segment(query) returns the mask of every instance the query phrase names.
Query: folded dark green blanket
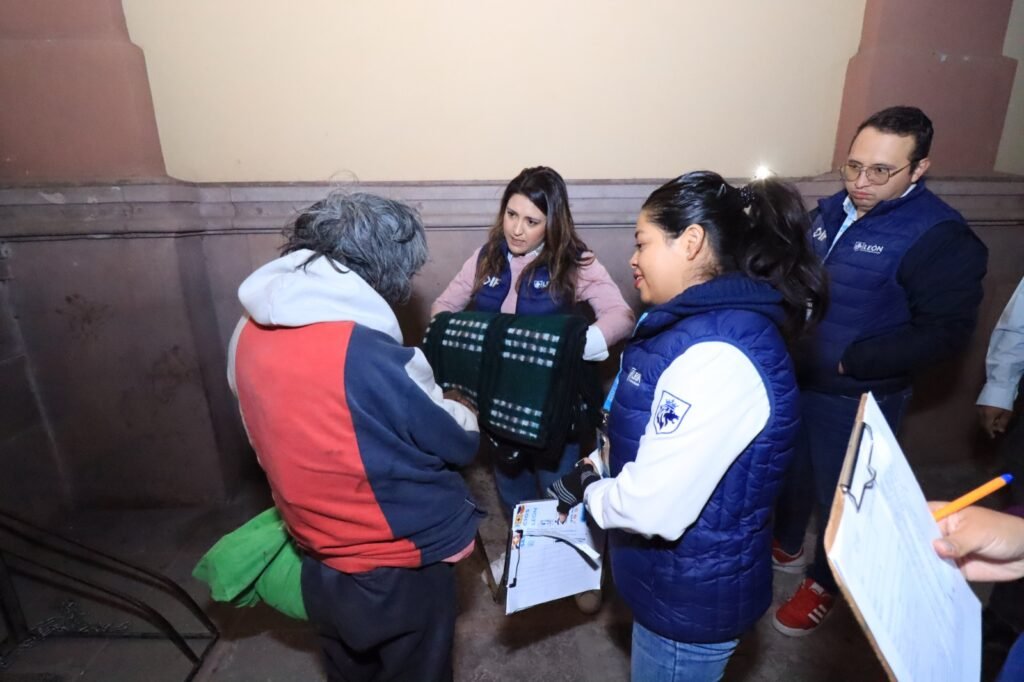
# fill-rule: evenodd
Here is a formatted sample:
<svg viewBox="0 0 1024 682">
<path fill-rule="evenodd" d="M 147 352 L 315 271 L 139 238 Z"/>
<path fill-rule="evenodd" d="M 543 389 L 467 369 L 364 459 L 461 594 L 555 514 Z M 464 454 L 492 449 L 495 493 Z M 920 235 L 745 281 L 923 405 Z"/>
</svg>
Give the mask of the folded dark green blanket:
<svg viewBox="0 0 1024 682">
<path fill-rule="evenodd" d="M 501 440 L 539 451 L 560 453 L 581 412 L 597 405 L 592 395 L 584 397 L 589 391 L 591 370 L 582 359 L 587 323 L 584 318 L 572 315 L 515 315 L 495 313 L 464 312 L 460 313 L 441 313 L 433 319 L 424 339 L 424 352 L 433 369 L 436 381 L 444 390 L 457 389 L 476 404 L 481 428 Z"/>
</svg>

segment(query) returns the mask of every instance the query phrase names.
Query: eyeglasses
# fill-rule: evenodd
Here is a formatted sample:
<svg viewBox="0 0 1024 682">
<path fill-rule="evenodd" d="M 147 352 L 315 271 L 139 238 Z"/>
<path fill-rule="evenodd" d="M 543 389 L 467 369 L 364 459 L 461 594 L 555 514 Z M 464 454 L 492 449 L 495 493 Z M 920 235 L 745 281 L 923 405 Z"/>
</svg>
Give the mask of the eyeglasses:
<svg viewBox="0 0 1024 682">
<path fill-rule="evenodd" d="M 894 170 L 881 166 L 865 166 L 859 163 L 853 162 L 847 162 L 838 169 L 844 180 L 848 182 L 855 182 L 863 172 L 871 185 L 885 185 L 893 176 L 910 167 L 913 163 L 912 161 L 903 167 Z"/>
</svg>

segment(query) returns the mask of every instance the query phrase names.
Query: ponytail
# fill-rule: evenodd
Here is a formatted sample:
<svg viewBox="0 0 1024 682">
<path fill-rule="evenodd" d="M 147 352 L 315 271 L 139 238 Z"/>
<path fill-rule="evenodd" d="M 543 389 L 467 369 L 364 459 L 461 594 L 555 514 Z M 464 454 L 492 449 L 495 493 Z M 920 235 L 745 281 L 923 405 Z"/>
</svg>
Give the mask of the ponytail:
<svg viewBox="0 0 1024 682">
<path fill-rule="evenodd" d="M 711 276 L 739 270 L 753 279 L 768 281 L 782 296 L 787 319 L 782 331 L 792 341 L 804 334 L 823 317 L 828 298 L 826 273 L 808 242 L 810 224 L 800 196 L 795 188 L 775 178 L 756 180 L 741 188 L 730 185 L 718 174 L 708 171 L 695 171 L 676 178 L 654 191 L 645 202 L 642 210 L 671 237 L 678 237 L 688 225 L 697 224 L 703 227 L 717 260 L 716 269 Z"/>
<path fill-rule="evenodd" d="M 801 336 L 824 317 L 828 297 L 826 272 L 809 243 L 810 222 L 798 191 L 794 187 L 774 178 L 754 181 L 736 192 L 743 198 L 749 197 L 747 236 L 736 259 L 737 267 L 750 277 L 767 281 L 782 295 L 787 313 L 787 334 L 793 338 Z"/>
</svg>

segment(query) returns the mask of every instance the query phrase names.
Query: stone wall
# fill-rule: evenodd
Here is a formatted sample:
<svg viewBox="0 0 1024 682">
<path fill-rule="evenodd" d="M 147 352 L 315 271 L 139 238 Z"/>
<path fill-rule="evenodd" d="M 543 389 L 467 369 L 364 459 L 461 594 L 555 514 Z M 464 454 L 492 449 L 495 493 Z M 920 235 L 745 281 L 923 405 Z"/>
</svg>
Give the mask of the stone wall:
<svg viewBox="0 0 1024 682">
<path fill-rule="evenodd" d="M 0 506 L 16 509 L 27 504 L 80 506 L 200 504 L 226 499 L 248 478 L 259 476 L 224 379 L 226 343 L 241 311 L 234 293 L 244 276 L 276 254 L 282 227 L 290 217 L 331 190 L 326 184 L 198 185 L 169 182 L 115 186 L 54 186 L 0 190 L 0 380 L 4 386 L 0 424 Z M 914 463 L 944 462 L 982 452 L 974 430 L 973 400 L 983 380 L 983 358 L 989 332 L 1024 269 L 1024 178 L 932 181 L 931 187 L 965 214 L 990 250 L 990 267 L 977 335 L 965 356 L 922 379 L 902 434 Z M 431 302 L 482 239 L 495 213 L 503 186 L 496 183 L 392 183 L 359 187 L 407 201 L 422 212 L 432 257 L 415 281 L 414 298 L 399 314 L 408 343 L 420 340 Z M 636 307 L 628 264 L 636 212 L 656 181 L 570 183 L 573 211 L 583 236 Z M 839 188 L 834 176 L 797 182 L 809 204 Z"/>
<path fill-rule="evenodd" d="M 42 520 L 63 510 L 70 500 L 69 491 L 54 445 L 52 430 L 38 393 L 33 369 L 10 298 L 10 263 L 8 247 L 0 246 L 0 510 L 36 520 Z"/>
</svg>

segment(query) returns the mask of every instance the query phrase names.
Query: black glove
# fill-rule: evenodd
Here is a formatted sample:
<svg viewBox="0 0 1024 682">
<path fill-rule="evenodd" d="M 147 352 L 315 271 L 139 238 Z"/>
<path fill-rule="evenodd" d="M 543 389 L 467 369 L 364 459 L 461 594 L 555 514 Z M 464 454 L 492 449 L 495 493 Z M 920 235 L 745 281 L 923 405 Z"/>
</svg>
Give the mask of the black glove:
<svg viewBox="0 0 1024 682">
<path fill-rule="evenodd" d="M 592 483 L 602 478 L 589 462 L 584 459 L 577 462 L 572 470 L 556 481 L 546 490 L 549 496 L 558 500 L 557 511 L 562 514 L 567 514 L 571 508 L 583 501 L 585 488 Z"/>
</svg>

